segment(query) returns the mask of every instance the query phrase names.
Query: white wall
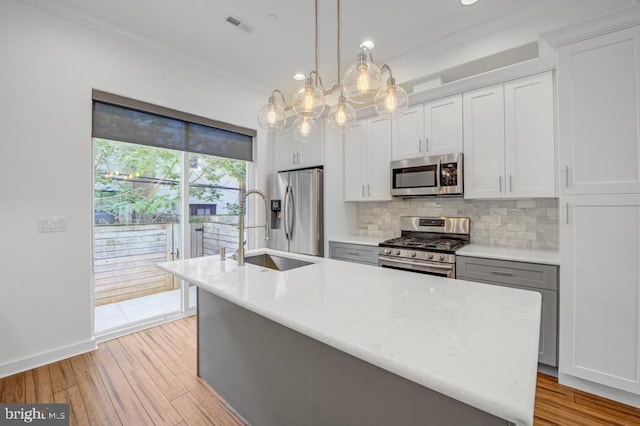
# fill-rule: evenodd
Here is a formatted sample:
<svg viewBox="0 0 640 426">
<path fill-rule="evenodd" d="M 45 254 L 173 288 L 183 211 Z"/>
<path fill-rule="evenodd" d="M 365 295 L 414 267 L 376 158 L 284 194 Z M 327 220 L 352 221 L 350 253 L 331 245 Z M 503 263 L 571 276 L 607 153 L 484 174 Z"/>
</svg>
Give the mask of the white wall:
<svg viewBox="0 0 640 426">
<path fill-rule="evenodd" d="M 256 128 L 256 112 L 265 100 L 263 96 L 195 68 L 13 0 L 3 0 L 0 4 L 0 204 L 0 217 L 3 231 L 0 246 L 0 377 L 82 351 L 93 349 L 91 289 L 92 196 L 91 89 L 95 88 L 222 121 L 252 128 Z M 63 216 L 67 218 L 68 231 L 63 233 L 37 233 L 38 216 Z M 257 172 L 248 186 L 263 186 L 267 147 L 265 135 L 260 131 L 257 140 Z"/>
</svg>

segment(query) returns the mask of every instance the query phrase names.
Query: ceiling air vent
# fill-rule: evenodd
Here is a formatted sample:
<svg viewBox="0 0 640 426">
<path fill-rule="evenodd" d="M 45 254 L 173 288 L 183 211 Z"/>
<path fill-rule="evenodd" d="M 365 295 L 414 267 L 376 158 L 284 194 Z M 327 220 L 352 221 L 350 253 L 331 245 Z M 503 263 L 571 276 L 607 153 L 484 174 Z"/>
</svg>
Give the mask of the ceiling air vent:
<svg viewBox="0 0 640 426">
<path fill-rule="evenodd" d="M 253 31 L 253 27 L 241 19 L 238 18 L 230 15 L 226 18 L 226 22 L 227 22 L 240 29 L 247 33 L 251 33 Z"/>
</svg>

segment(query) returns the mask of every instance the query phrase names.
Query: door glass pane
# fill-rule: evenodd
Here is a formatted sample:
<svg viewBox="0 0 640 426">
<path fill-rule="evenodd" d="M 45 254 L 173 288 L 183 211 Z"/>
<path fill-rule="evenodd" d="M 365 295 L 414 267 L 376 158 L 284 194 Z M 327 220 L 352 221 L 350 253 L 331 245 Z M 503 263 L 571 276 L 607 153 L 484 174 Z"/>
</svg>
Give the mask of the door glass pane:
<svg viewBox="0 0 640 426">
<path fill-rule="evenodd" d="M 189 154 L 189 218 L 191 237 L 191 256 L 196 257 L 214 255 L 219 253 L 221 248 L 225 248 L 228 257 L 238 250 L 238 235 L 239 191 L 240 185 L 246 181 L 246 161 L 212 156 L 204 154 Z M 195 307 L 195 287 L 190 284 L 189 293 L 189 308 Z"/>
<path fill-rule="evenodd" d="M 155 263 L 181 259 L 180 234 L 181 190 L 181 153 L 177 151 L 102 139 L 94 139 L 95 186 L 94 191 L 94 281 L 95 327 L 96 335 L 164 317 L 182 311 L 182 294 L 179 280 L 157 268 Z"/>
</svg>

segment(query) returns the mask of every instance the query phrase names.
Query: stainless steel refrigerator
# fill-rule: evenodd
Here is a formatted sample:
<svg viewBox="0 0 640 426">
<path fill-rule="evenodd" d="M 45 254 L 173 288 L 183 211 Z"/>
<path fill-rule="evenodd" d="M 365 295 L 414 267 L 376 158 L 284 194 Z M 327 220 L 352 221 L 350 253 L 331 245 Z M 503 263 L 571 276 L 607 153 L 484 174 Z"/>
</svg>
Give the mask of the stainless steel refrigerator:
<svg viewBox="0 0 640 426">
<path fill-rule="evenodd" d="M 323 213 L 323 170 L 319 168 L 280 172 L 269 176 L 269 194 L 271 214 L 269 247 L 274 249 L 318 256 L 323 256 L 324 252 Z"/>
</svg>

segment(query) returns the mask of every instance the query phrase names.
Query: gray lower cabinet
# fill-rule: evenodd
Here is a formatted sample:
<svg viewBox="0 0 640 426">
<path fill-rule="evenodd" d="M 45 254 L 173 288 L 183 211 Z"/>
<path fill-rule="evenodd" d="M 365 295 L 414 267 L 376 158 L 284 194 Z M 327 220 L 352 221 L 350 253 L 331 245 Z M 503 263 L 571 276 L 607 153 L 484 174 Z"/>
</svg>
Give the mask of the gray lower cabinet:
<svg viewBox="0 0 640 426">
<path fill-rule="evenodd" d="M 329 258 L 334 259 L 378 266 L 378 247 L 369 245 L 346 243 L 331 241 L 329 243 Z"/>
<path fill-rule="evenodd" d="M 557 366 L 558 352 L 558 266 L 548 265 L 462 256 L 456 256 L 456 277 L 460 279 L 529 290 L 539 292 L 542 297 L 541 325 L 539 347 L 539 362 L 552 366 Z"/>
</svg>

